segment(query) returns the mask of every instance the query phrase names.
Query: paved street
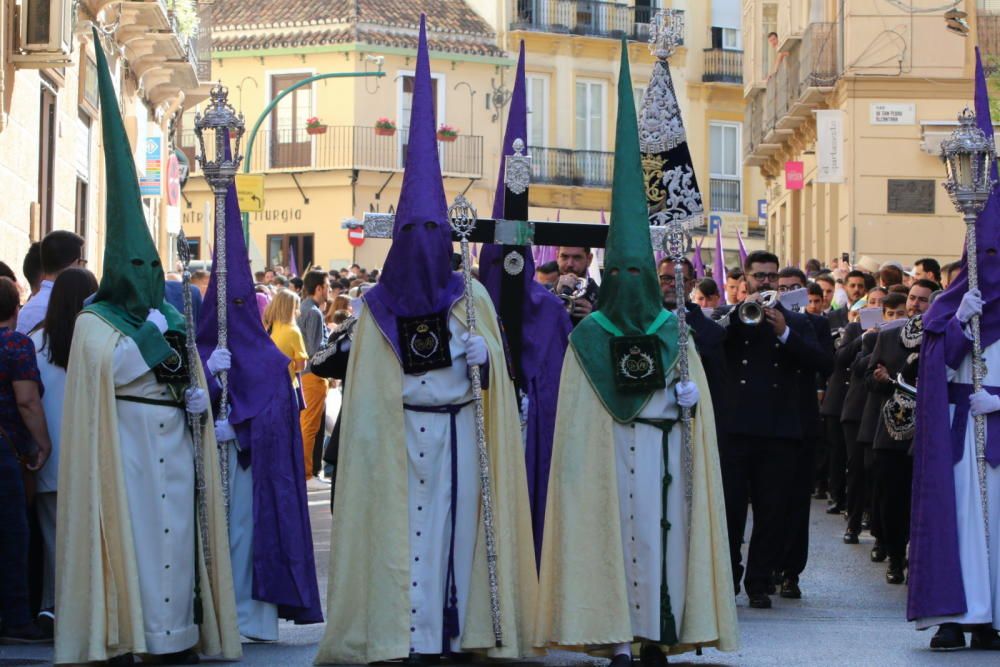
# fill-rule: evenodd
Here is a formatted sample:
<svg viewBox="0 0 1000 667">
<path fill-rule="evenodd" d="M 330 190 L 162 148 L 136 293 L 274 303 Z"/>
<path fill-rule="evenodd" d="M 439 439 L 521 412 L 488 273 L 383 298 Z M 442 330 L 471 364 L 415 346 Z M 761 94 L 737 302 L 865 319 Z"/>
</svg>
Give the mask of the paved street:
<svg viewBox="0 0 1000 667">
<path fill-rule="evenodd" d="M 801 583 L 805 598 L 795 602 L 774 596 L 775 606 L 772 610 L 749 610 L 745 595 L 738 600 L 743 648 L 732 655 L 707 650 L 704 656 L 672 659 L 671 664 L 752 666 L 765 665 L 836 665 L 840 666 L 985 665 L 996 659 L 988 653 L 968 651 L 943 655 L 926 650 L 931 633 L 918 633 L 904 621 L 905 587 L 884 584 L 884 566 L 868 562 L 871 539 L 863 536 L 860 547 L 841 544 L 844 520 L 821 513 L 826 503 L 814 500 L 810 565 Z M 323 626 L 296 627 L 285 623 L 281 629 L 282 642 L 275 644 L 245 644 L 244 664 L 270 666 L 311 665 Z M 310 493 L 321 592 L 325 593 L 329 540 L 329 492 Z M 52 647 L 0 647 L 0 666 L 50 664 Z M 538 661 L 549 667 L 595 662 L 571 653 L 559 653 Z"/>
</svg>

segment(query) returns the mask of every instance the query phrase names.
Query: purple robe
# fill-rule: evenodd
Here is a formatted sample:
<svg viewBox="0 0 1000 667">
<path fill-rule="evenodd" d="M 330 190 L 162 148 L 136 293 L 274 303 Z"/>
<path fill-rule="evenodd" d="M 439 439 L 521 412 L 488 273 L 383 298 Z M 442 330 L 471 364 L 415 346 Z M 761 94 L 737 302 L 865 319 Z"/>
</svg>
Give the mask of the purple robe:
<svg viewBox="0 0 1000 667">
<path fill-rule="evenodd" d="M 521 389 L 528 395 L 529 407 L 526 422 L 525 453 L 536 557 L 536 563 L 540 560 L 548 482 L 561 370 L 572 326 L 562 301 L 534 280 L 535 265 L 532 253 L 524 252 L 525 265 L 521 274 L 522 291 L 521 360 L 513 360 Z M 513 144 L 516 139 L 526 139 L 527 119 L 524 72 L 524 46 L 522 42 L 504 142 L 493 212 L 494 218 L 504 218 L 504 177 L 506 156 L 514 153 Z M 480 259 L 480 276 L 499 314 L 503 271 L 502 245 L 484 245 Z"/>
<path fill-rule="evenodd" d="M 228 347 L 232 354 L 232 367 L 229 372 L 230 421 L 236 432 L 240 448 L 238 464 L 245 468 L 253 463 L 253 598 L 277 605 L 279 616 L 299 624 L 323 622 L 317 579 L 306 490 L 298 405 L 288 372 L 289 359 L 279 351 L 264 329 L 259 312 L 235 189 L 230 186 L 226 211 L 227 239 Z M 213 257 L 213 269 L 198 329 L 198 348 L 204 364 L 218 344 L 216 257 Z M 213 401 L 216 405 L 222 389 L 205 367 L 205 371 Z"/>
<path fill-rule="evenodd" d="M 965 356 L 971 353 L 971 346 L 955 317 L 961 299 L 968 289 L 967 258 L 963 253 L 962 267 L 958 276 L 935 301 L 924 317 L 924 332 L 921 346 L 915 433 L 907 616 L 908 620 L 962 614 L 967 610 L 959 553 L 954 474 L 955 455 L 953 449 L 947 368 L 956 368 Z M 983 350 L 1000 338 L 1000 229 L 1000 193 L 995 189 L 975 225 L 980 288 L 985 302 L 981 326 Z M 985 78 L 977 48 L 975 108 L 979 127 L 990 137 L 993 131 Z M 1000 431 L 989 431 L 988 456 L 994 461 L 1000 448 Z M 997 166 L 993 164 L 993 178 L 997 179 Z"/>
</svg>

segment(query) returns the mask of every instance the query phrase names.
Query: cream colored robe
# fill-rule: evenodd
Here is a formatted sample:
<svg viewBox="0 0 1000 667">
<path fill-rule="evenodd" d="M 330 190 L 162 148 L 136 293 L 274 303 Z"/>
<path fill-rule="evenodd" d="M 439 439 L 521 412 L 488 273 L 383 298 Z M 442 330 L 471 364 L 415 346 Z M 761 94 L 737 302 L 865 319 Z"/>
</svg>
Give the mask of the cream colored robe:
<svg viewBox="0 0 1000 667">
<path fill-rule="evenodd" d="M 101 661 L 127 652 L 144 653 L 146 648 L 134 543 L 120 450 L 113 364 L 114 350 L 122 335 L 96 315 L 84 313 L 77 319 L 70 357 L 62 424 L 58 504 L 57 554 L 55 663 L 59 664 Z M 203 432 L 209 523 L 213 568 L 208 572 L 200 549 L 199 567 L 204 615 L 197 651 L 234 660 L 242 655 L 236 616 L 228 542 L 213 424 L 210 414 Z M 206 385 L 200 364 L 195 370 L 200 386 Z"/>
<path fill-rule="evenodd" d="M 402 400 L 402 370 L 394 352 L 368 310 L 359 318 L 345 383 L 341 445 L 335 493 L 327 600 L 327 625 L 315 663 L 366 663 L 407 657 L 410 646 L 410 585 L 407 484 L 408 466 Z M 491 619 L 484 530 L 480 519 L 468 608 L 461 622 L 463 650 L 484 652 L 491 657 L 518 658 L 531 652 L 537 585 L 525 466 L 521 444 L 517 397 L 508 374 L 497 321 L 487 291 L 477 281 L 474 285 L 478 330 L 488 345 L 490 360 L 490 391 L 484 392 L 487 444 L 490 460 L 498 567 L 503 648 L 495 648 Z M 465 298 L 458 301 L 450 313 L 465 327 Z"/>
<path fill-rule="evenodd" d="M 613 432 L 614 420 L 590 384 L 573 350 L 566 355 L 562 372 L 549 485 L 540 577 L 536 646 L 599 650 L 633 641 L 622 547 Z M 673 654 L 692 650 L 698 646 L 734 651 L 739 641 L 714 417 L 707 381 L 692 340 L 688 348 L 691 381 L 697 384 L 701 398 L 693 422 L 693 504 L 688 548 L 687 579 L 682 627 L 678 628 L 679 643 L 668 650 Z"/>
</svg>

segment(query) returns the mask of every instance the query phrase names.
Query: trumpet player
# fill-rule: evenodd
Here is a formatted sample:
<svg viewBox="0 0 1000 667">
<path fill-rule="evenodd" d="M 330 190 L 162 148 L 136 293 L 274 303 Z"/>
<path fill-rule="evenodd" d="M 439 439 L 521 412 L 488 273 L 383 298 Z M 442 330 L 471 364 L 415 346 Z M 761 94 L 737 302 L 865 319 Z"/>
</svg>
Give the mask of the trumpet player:
<svg viewBox="0 0 1000 667">
<path fill-rule="evenodd" d="M 597 283 L 590 277 L 588 272 L 594 257 L 590 247 L 568 247 L 564 246 L 559 248 L 557 260 L 559 271 L 559 277 L 556 284 L 555 293 L 566 301 L 568 310 L 574 327 L 595 309 L 599 290 Z"/>
<path fill-rule="evenodd" d="M 729 373 L 727 381 L 731 410 L 719 423 L 727 434 L 720 448 L 734 586 L 738 594 L 743 580 L 752 608 L 770 609 L 771 572 L 778 568 L 783 546 L 786 488 L 793 474 L 797 451 L 806 432 L 799 395 L 802 375 L 820 371 L 820 361 L 824 356 L 813 327 L 805 315 L 788 311 L 768 293 L 777 289 L 779 264 L 776 255 L 765 251 L 755 251 L 748 256 L 744 265 L 749 301 L 756 301 L 762 310 L 759 318 L 744 317 L 747 306 L 721 308 L 719 313 L 728 323 L 724 348 Z M 754 522 L 745 569 L 742 563 L 741 546 L 746 523 L 748 494 L 754 501 Z"/>
</svg>

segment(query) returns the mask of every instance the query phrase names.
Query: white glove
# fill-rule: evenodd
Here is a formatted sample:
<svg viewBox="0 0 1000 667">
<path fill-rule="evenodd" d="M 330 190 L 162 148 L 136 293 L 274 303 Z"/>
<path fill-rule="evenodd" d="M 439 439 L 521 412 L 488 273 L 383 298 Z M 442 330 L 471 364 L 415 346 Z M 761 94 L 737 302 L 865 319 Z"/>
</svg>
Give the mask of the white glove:
<svg viewBox="0 0 1000 667">
<path fill-rule="evenodd" d="M 344 337 L 341 341 L 337 343 L 337 351 L 340 353 L 348 353 L 351 348 L 351 339 L 348 337 Z"/>
<path fill-rule="evenodd" d="M 228 420 L 217 420 L 214 426 L 215 430 L 216 440 L 219 443 L 229 442 L 237 439 L 236 434 L 234 429 Z"/>
<path fill-rule="evenodd" d="M 682 408 L 692 408 L 697 404 L 700 398 L 700 394 L 696 384 L 691 381 L 677 383 L 675 390 L 677 402 Z"/>
<path fill-rule="evenodd" d="M 487 363 L 488 359 L 488 350 L 483 336 L 474 335 L 470 336 L 467 332 L 462 336 L 462 340 L 465 345 L 466 361 L 469 366 L 481 366 Z"/>
<path fill-rule="evenodd" d="M 360 319 L 361 315 L 364 311 L 365 303 L 363 299 L 359 297 L 351 300 L 351 306 L 352 316 L 357 319 Z"/>
<path fill-rule="evenodd" d="M 530 401 L 527 394 L 522 394 L 520 401 L 520 411 L 522 418 L 526 420 L 530 404 Z"/>
<path fill-rule="evenodd" d="M 231 364 L 232 356 L 230 351 L 224 348 L 216 348 L 210 356 L 206 364 L 209 371 L 213 376 L 223 371 L 227 371 L 231 369 Z"/>
<path fill-rule="evenodd" d="M 973 393 L 970 397 L 970 412 L 975 417 L 1000 411 L 1000 396 L 996 396 L 984 390 Z"/>
<path fill-rule="evenodd" d="M 984 303 L 979 289 L 970 290 L 964 294 L 957 310 L 956 317 L 962 324 L 966 324 L 975 316 L 982 315 Z"/>
<path fill-rule="evenodd" d="M 209 407 L 209 399 L 206 391 L 199 388 L 189 388 L 185 393 L 185 404 L 187 412 L 194 415 L 199 415 L 205 413 Z"/>
<path fill-rule="evenodd" d="M 146 319 L 146 321 L 154 324 L 161 334 L 165 333 L 169 327 L 165 316 L 157 309 L 150 309 Z"/>
</svg>

